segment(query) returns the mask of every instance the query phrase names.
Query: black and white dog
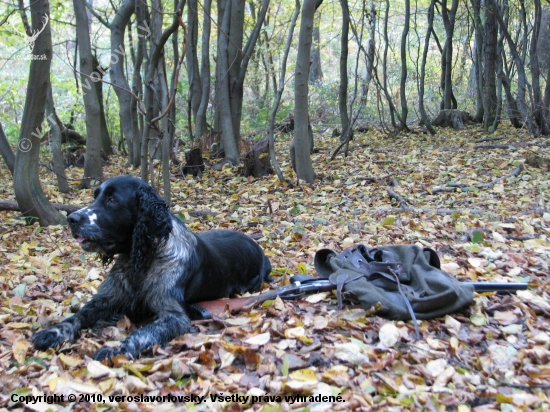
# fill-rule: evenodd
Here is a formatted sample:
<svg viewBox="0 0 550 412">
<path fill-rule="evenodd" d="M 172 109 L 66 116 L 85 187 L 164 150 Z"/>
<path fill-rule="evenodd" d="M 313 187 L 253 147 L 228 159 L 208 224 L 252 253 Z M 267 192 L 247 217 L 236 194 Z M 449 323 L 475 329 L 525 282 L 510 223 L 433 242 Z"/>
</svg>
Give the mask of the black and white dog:
<svg viewBox="0 0 550 412">
<path fill-rule="evenodd" d="M 179 219 L 172 215 L 166 202 L 145 182 L 130 176 L 110 178 L 94 191 L 95 201 L 89 206 L 70 215 L 68 219 L 73 235 L 85 251 L 100 253 L 107 261 L 117 254 L 119 256 L 95 296 L 75 315 L 45 330 L 35 333 L 32 339 L 35 347 L 43 350 L 77 338 L 80 330 L 92 327 L 99 321 L 105 321 L 125 315 L 134 323 L 143 326 L 130 334 L 123 340 L 118 348 L 102 347 L 93 357 L 100 361 L 121 354 L 135 358 L 144 350 L 156 344 L 165 345 L 173 339 L 185 333 L 195 331 L 185 309 L 191 303 L 222 298 L 241 293 L 258 291 L 264 281 L 270 282 L 271 265 L 260 246 L 245 234 L 228 230 L 214 230 L 198 235 L 193 234 Z"/>
</svg>

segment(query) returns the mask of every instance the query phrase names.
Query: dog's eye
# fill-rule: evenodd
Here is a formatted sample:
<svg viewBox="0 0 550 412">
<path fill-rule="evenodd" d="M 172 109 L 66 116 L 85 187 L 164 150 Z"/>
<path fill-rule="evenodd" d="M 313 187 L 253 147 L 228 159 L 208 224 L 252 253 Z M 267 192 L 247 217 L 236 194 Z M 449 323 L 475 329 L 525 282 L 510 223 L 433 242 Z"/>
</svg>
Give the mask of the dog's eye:
<svg viewBox="0 0 550 412">
<path fill-rule="evenodd" d="M 109 197 L 107 201 L 107 204 L 112 205 L 116 205 L 118 204 L 117 200 L 112 197 Z"/>
</svg>

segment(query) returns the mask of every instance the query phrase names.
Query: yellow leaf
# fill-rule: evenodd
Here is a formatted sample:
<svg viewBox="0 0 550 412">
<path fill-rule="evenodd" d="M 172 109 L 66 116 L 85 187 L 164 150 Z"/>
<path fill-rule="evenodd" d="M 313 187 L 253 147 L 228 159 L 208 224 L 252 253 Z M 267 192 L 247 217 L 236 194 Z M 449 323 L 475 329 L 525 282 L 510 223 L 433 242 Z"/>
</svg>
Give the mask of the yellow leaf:
<svg viewBox="0 0 550 412">
<path fill-rule="evenodd" d="M 115 382 L 115 379 L 113 378 L 108 378 L 110 379 L 106 379 L 98 383 L 98 386 L 100 390 L 104 393 L 109 391 L 111 389 Z"/>
<path fill-rule="evenodd" d="M 35 267 L 45 272 L 47 272 L 48 269 L 50 265 L 49 261 L 43 258 L 34 256 L 28 256 L 28 259 L 31 264 Z"/>
<path fill-rule="evenodd" d="M 393 225 L 394 221 L 395 221 L 395 217 L 391 216 L 390 216 L 386 218 L 381 222 L 381 226 L 389 226 Z"/>
<path fill-rule="evenodd" d="M 297 265 L 299 275 L 300 274 L 308 274 L 308 270 L 306 264 L 302 262 L 299 262 Z"/>
<path fill-rule="evenodd" d="M 315 372 L 310 369 L 301 369 L 299 370 L 293 371 L 289 376 L 293 379 L 298 381 L 305 382 L 317 382 L 318 380 L 316 375 Z"/>
<path fill-rule="evenodd" d="M 58 355 L 58 356 L 60 360 L 65 366 L 70 367 L 76 367 L 80 366 L 83 362 L 83 360 L 77 357 L 63 354 L 62 353 Z"/>
<path fill-rule="evenodd" d="M 29 253 L 29 244 L 27 242 L 23 242 L 20 249 L 21 251 L 24 255 L 28 255 Z"/>
<path fill-rule="evenodd" d="M 25 361 L 27 351 L 30 346 L 30 345 L 27 341 L 23 340 L 18 340 L 13 344 L 12 349 L 13 355 L 16 361 L 21 365 L 23 365 Z"/>
</svg>

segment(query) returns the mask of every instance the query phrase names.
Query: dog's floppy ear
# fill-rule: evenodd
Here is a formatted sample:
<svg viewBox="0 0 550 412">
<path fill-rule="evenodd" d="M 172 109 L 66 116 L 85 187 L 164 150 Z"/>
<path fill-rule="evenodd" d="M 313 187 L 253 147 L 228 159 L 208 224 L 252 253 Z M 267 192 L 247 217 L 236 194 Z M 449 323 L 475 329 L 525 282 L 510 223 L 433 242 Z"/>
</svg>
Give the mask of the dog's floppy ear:
<svg viewBox="0 0 550 412">
<path fill-rule="evenodd" d="M 134 229 L 132 238 L 131 261 L 135 272 L 140 272 L 148 269 L 151 263 L 155 259 L 157 249 L 165 243 L 169 236 L 172 228 L 171 215 L 169 208 L 165 201 L 149 186 L 144 186 L 139 188 L 137 192 L 138 212 L 137 221 Z"/>
</svg>

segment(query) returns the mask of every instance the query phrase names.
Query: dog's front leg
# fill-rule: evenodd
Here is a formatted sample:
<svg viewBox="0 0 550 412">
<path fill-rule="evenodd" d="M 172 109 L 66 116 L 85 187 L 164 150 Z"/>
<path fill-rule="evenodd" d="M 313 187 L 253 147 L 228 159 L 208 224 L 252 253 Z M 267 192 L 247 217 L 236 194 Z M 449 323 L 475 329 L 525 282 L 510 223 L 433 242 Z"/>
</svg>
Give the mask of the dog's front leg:
<svg viewBox="0 0 550 412">
<path fill-rule="evenodd" d="M 97 351 L 93 359 L 100 360 L 109 359 L 119 354 L 123 354 L 128 358 L 137 358 L 141 352 L 158 344 L 162 346 L 166 345 L 173 339 L 186 333 L 193 332 L 197 330 L 192 324 L 187 314 L 178 306 L 172 310 L 165 310 L 158 314 L 153 322 L 131 333 L 126 339 L 122 340 L 119 348 L 104 347 Z"/>
<path fill-rule="evenodd" d="M 71 317 L 58 324 L 41 331 L 36 332 L 31 339 L 36 349 L 43 350 L 57 346 L 68 340 L 75 341 L 81 329 L 86 329 L 91 327 L 101 320 L 110 320 L 113 316 L 123 313 L 123 297 L 125 294 L 121 292 L 121 287 L 115 276 L 111 273 L 105 280 L 101 286 L 98 292 L 81 310 Z"/>
</svg>

